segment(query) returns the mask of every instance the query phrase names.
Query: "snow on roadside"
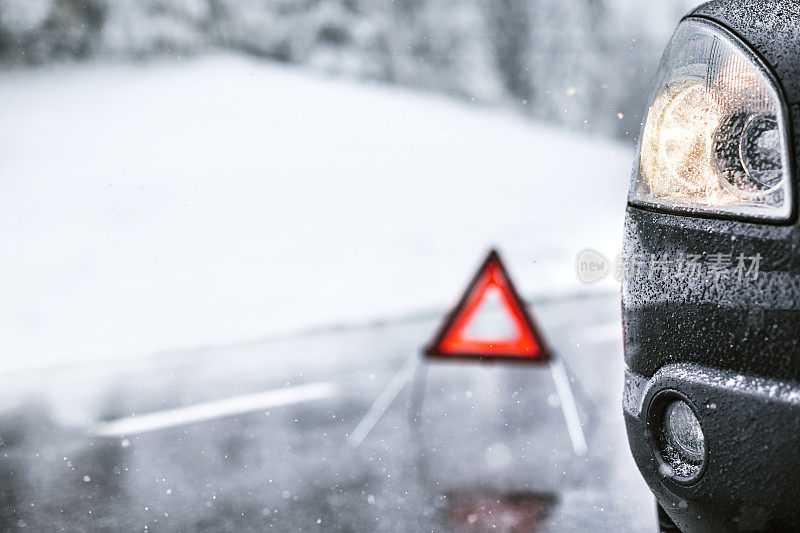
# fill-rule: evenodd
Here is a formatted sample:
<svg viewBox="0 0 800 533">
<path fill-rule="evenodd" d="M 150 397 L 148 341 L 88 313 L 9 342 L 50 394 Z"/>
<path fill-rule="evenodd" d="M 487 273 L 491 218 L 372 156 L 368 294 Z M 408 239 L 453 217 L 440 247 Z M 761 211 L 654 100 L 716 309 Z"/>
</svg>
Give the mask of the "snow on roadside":
<svg viewBox="0 0 800 533">
<path fill-rule="evenodd" d="M 164 350 L 240 341 L 326 325 L 378 319 L 451 305 L 490 244 L 500 247 L 524 295 L 583 290 L 574 273 L 575 255 L 586 246 L 614 255 L 618 250 L 632 152 L 627 147 L 531 123 L 508 113 L 405 90 L 330 80 L 292 69 L 236 56 L 216 56 L 175 63 L 76 66 L 0 73 L 0 244 L 4 252 L 0 270 L 0 348 L 4 371 L 80 361 L 145 355 Z M 599 285 L 611 290 L 615 283 L 608 279 Z"/>
</svg>

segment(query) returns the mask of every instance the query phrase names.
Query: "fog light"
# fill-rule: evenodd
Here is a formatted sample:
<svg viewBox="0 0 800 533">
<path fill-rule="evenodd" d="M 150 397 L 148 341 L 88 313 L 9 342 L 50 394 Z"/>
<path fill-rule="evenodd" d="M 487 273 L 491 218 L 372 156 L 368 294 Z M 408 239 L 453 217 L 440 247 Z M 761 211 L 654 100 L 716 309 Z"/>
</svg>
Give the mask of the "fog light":
<svg viewBox="0 0 800 533">
<path fill-rule="evenodd" d="M 662 455 L 664 459 L 673 470 L 672 475 L 688 478 L 693 476 L 699 472 L 705 457 L 705 438 L 699 421 L 691 408 L 685 401 L 675 400 L 668 404 L 663 412 L 660 441 Z"/>
</svg>

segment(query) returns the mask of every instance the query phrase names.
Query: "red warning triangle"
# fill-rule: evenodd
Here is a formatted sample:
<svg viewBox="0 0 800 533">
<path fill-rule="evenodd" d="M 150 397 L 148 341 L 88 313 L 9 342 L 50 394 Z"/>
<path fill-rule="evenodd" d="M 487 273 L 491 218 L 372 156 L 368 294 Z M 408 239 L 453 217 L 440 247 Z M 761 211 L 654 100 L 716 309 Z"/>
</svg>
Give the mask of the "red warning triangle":
<svg viewBox="0 0 800 533">
<path fill-rule="evenodd" d="M 456 307 L 449 313 L 433 341 L 425 350 L 425 356 L 440 358 L 477 358 L 481 360 L 508 360 L 532 362 L 542 362 L 550 360 L 550 354 L 523 302 L 514 287 L 498 253 L 492 250 L 470 283 Z M 482 309 L 487 306 L 487 301 L 493 296 L 498 298 L 504 317 L 510 325 L 510 333 L 475 332 L 475 326 Z"/>
</svg>

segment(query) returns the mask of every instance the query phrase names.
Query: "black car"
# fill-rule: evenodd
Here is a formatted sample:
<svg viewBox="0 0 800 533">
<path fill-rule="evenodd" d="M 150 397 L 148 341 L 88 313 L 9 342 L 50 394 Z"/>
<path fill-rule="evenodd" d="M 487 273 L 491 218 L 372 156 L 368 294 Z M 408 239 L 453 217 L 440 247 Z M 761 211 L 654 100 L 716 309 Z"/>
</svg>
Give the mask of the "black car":
<svg viewBox="0 0 800 533">
<path fill-rule="evenodd" d="M 630 447 L 639 469 L 656 498 L 662 530 L 703 531 L 800 531 L 800 231 L 797 208 L 800 143 L 800 4 L 793 1 L 716 1 L 699 6 L 681 21 L 662 58 L 640 138 L 626 213 L 622 306 L 626 370 L 623 406 Z"/>
</svg>

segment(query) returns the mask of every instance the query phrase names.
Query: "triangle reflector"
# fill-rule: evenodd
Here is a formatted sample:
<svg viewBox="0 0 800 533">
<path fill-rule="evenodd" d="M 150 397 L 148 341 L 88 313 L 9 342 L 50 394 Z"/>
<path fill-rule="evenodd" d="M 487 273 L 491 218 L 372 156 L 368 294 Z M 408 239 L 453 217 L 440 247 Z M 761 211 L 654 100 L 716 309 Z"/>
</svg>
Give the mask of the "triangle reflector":
<svg viewBox="0 0 800 533">
<path fill-rule="evenodd" d="M 492 250 L 470 283 L 458 304 L 448 315 L 431 344 L 425 350 L 425 356 L 440 358 L 477 358 L 481 360 L 508 360 L 532 362 L 541 362 L 550 360 L 549 352 L 531 317 L 513 285 L 498 253 Z M 491 306 L 497 311 L 491 314 Z"/>
</svg>

